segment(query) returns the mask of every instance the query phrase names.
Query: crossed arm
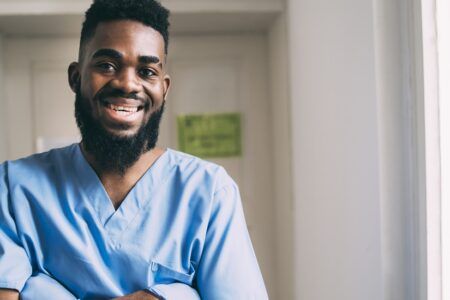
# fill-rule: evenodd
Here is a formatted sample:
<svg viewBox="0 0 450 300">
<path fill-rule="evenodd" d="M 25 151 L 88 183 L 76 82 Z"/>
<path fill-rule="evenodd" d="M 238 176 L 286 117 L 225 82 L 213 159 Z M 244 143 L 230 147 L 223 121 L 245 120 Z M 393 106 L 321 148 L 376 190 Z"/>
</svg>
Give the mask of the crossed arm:
<svg viewBox="0 0 450 300">
<path fill-rule="evenodd" d="M 117 298 L 115 299 L 130 300 L 157 300 L 158 298 L 145 291 L 138 291 L 138 292 L 125 296 Z M 5 300 L 19 300 L 19 292 L 15 290 L 0 289 L 0 299 Z"/>
<path fill-rule="evenodd" d="M 56 280 L 42 273 L 36 275 L 29 278 L 20 294 L 19 293 L 17 290 L 7 289 L 0 289 L 0 299 L 5 300 L 18 300 L 20 295 L 20 299 L 26 300 L 39 299 L 45 299 L 49 294 L 53 297 L 62 300 L 74 300 L 77 298 L 72 294 Z M 165 285 L 165 293 L 170 299 L 181 298 L 189 300 L 195 300 L 200 299 L 197 292 L 191 287 L 187 285 L 179 283 L 174 283 Z M 113 298 L 116 300 L 153 300 L 164 299 L 163 297 L 155 296 L 147 290 L 141 290 L 121 297 Z"/>
<path fill-rule="evenodd" d="M 114 298 L 119 300 L 156 300 L 160 299 L 146 291 L 142 290 L 122 297 Z M 5 300 L 19 300 L 19 293 L 17 290 L 5 289 L 0 289 L 0 299 Z M 50 284 L 47 288 L 52 289 L 56 289 L 60 292 L 66 293 L 67 297 L 66 299 L 77 299 L 67 291 L 63 291 L 63 287 L 56 284 Z M 30 299 L 38 297 L 36 293 L 32 293 L 31 297 L 21 295 L 20 299 Z M 49 294 L 48 289 L 44 291 L 40 290 L 43 293 Z M 39 290 L 34 291 L 39 293 Z M 26 291 L 25 294 L 29 294 Z M 49 293 L 55 295 L 51 292 Z"/>
</svg>

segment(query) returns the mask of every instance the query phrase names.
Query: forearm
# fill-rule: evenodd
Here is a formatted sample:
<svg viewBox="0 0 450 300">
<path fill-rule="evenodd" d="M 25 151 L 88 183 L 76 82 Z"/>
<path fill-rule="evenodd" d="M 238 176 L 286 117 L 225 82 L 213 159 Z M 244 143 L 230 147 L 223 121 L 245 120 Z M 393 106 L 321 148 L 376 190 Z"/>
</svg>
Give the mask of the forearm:
<svg viewBox="0 0 450 300">
<path fill-rule="evenodd" d="M 180 299 L 187 300 L 200 300 L 200 297 L 197 291 L 192 287 L 186 284 L 180 283 L 173 283 L 169 284 L 159 284 L 151 287 L 146 290 L 139 291 L 135 293 L 121 297 L 116 298 L 114 299 L 127 300 L 138 300 L 142 299 L 151 300 L 176 300 Z"/>
<path fill-rule="evenodd" d="M 147 289 L 156 295 L 158 299 L 167 300 L 174 300 L 178 299 L 189 300 L 200 300 L 200 295 L 199 297 L 198 291 L 191 286 L 183 283 L 175 282 L 177 283 L 165 284 L 157 284 Z"/>
<path fill-rule="evenodd" d="M 114 298 L 114 300 L 158 300 L 161 298 L 158 298 L 152 294 L 148 291 L 144 290 L 142 290 L 131 294 L 120 297 Z"/>
<path fill-rule="evenodd" d="M 19 300 L 19 292 L 15 290 L 5 289 L 0 289 L 0 299 L 5 300 Z"/>
<path fill-rule="evenodd" d="M 146 290 L 139 291 L 132 294 L 126 295 L 122 297 L 118 297 L 113 299 L 122 300 L 174 300 L 178 299 L 189 300 L 200 300 L 197 290 L 190 286 L 184 283 L 176 282 L 177 283 L 165 284 L 158 284 L 149 288 Z"/>
</svg>

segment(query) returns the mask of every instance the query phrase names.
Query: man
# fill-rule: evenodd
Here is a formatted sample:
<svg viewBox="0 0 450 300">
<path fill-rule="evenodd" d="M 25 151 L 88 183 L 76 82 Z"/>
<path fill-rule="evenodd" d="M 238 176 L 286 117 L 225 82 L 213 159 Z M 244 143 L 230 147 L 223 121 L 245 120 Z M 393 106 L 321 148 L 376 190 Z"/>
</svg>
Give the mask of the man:
<svg viewBox="0 0 450 300">
<path fill-rule="evenodd" d="M 266 299 L 267 295 L 246 227 L 238 190 L 234 182 L 221 167 L 173 150 L 156 148 L 159 125 L 171 79 L 166 73 L 166 60 L 168 41 L 168 11 L 154 0 L 97 0 L 88 10 L 82 28 L 78 61 L 71 64 L 68 71 L 70 87 L 75 93 L 75 117 L 82 136 L 82 143 L 0 164 L 0 299 L 56 299 L 108 299 L 118 297 L 123 299 Z"/>
</svg>

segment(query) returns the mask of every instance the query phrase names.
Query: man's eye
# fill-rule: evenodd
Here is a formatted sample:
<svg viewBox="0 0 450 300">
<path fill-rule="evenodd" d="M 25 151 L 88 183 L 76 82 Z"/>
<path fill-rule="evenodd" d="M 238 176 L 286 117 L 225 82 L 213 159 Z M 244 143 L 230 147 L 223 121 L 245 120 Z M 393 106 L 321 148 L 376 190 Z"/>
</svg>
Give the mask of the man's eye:
<svg viewBox="0 0 450 300">
<path fill-rule="evenodd" d="M 141 69 L 139 72 L 140 75 L 144 77 L 150 77 L 154 75 L 155 75 L 155 74 L 152 69 L 144 68 L 146 69 Z"/>
<path fill-rule="evenodd" d="M 109 63 L 101 63 L 97 65 L 98 68 L 105 71 L 113 71 L 115 70 L 115 66 L 113 64 Z"/>
</svg>

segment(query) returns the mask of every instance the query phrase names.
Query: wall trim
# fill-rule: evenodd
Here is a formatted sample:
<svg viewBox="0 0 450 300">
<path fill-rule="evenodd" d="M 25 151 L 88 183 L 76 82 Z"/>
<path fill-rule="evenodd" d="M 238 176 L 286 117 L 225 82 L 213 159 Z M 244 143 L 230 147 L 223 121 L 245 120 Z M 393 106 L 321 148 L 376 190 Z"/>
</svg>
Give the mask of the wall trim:
<svg viewBox="0 0 450 300">
<path fill-rule="evenodd" d="M 0 33 L 0 163 L 8 158 L 8 149 L 7 145 L 8 137 L 8 129 L 7 114 L 5 109 L 6 107 L 6 99 L 5 88 L 4 79 L 5 81 L 4 74 L 4 38 Z"/>
</svg>

